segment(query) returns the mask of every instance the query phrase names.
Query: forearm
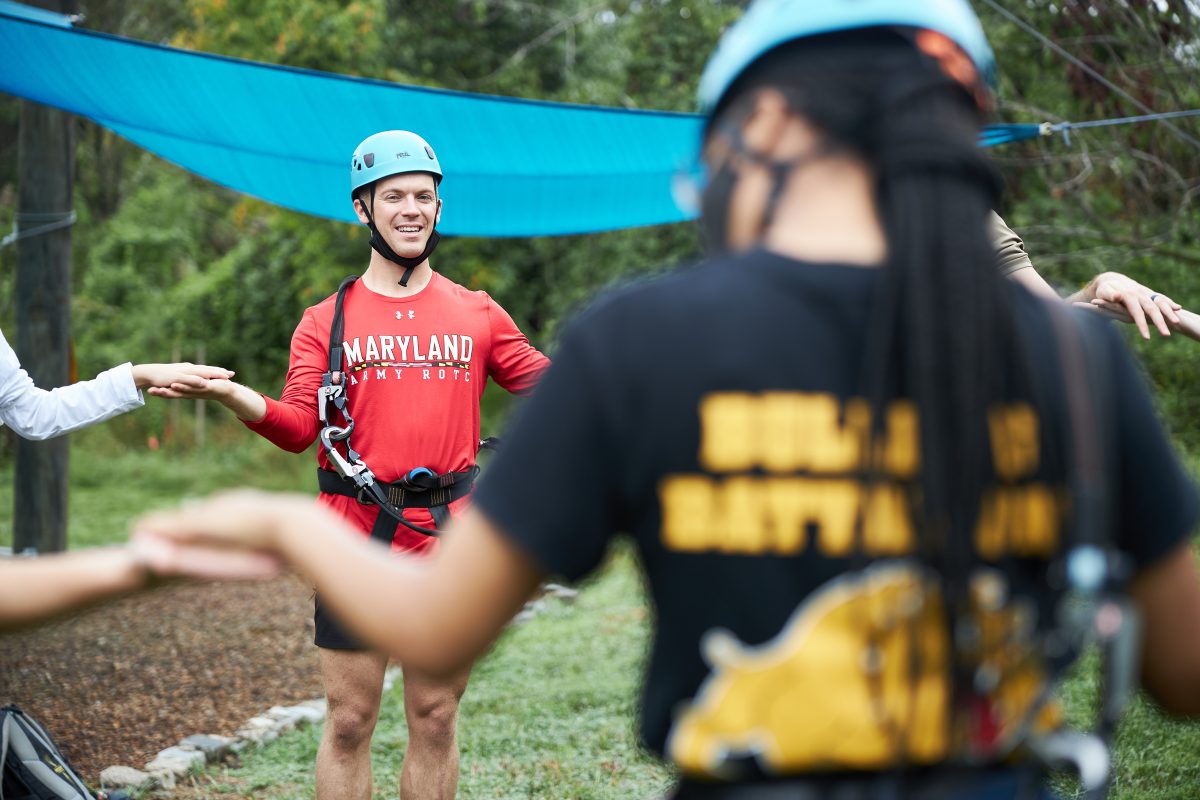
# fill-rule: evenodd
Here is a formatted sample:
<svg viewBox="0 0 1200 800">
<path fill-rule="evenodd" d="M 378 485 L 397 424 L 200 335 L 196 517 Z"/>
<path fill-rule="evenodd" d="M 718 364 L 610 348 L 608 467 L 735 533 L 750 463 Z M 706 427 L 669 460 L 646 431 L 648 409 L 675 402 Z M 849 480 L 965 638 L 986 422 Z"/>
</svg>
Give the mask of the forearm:
<svg viewBox="0 0 1200 800">
<path fill-rule="evenodd" d="M 259 394 L 258 399 L 262 404 L 263 415 L 257 420 L 242 419 L 247 428 L 266 439 L 276 446 L 289 452 L 298 453 L 304 452 L 316 439 L 320 426 L 315 404 L 297 404 L 286 400 L 268 400 Z"/>
<path fill-rule="evenodd" d="M 282 524 L 279 537 L 281 553 L 314 584 L 341 620 L 360 637 L 399 660 L 433 674 L 449 674 L 467 665 L 485 650 L 537 586 L 543 574 L 478 513 L 470 510 L 445 533 L 433 558 L 399 557 L 372 543 L 324 508 L 319 516 L 294 511 Z"/>
<path fill-rule="evenodd" d="M 22 368 L 6 377 L 0 405 L 0 420 L 24 438 L 35 440 L 49 439 L 84 428 L 141 406 L 143 400 L 133 381 L 130 364 L 123 364 L 101 373 L 93 379 L 79 382 L 47 391 L 36 387 Z"/>
<path fill-rule="evenodd" d="M 1080 303 L 1089 303 L 1094 296 L 1089 294 L 1086 286 L 1077 291 L 1065 297 L 1064 301 L 1069 304 Z"/>
<path fill-rule="evenodd" d="M 1126 308 L 1118 303 L 1088 303 L 1085 294 L 1083 290 L 1068 298 L 1068 302 L 1083 302 L 1089 310 L 1116 321 L 1127 324 L 1133 324 L 1134 320 Z M 1164 316 L 1164 321 L 1167 327 L 1196 341 L 1200 341 L 1200 316 L 1186 309 L 1176 308 L 1173 313 L 1177 319 L 1172 319 Z"/>
<path fill-rule="evenodd" d="M 230 382 L 225 390 L 215 399 L 231 411 L 240 419 L 246 422 L 256 422 L 261 421 L 267 412 L 266 402 L 261 394 L 254 390 L 239 383 Z"/>
<path fill-rule="evenodd" d="M 72 553 L 47 555 L 31 559 L 13 559 L 0 562 L 0 630 L 38 621 L 114 595 L 133 591 L 145 585 L 149 574 L 129 548 L 117 547 Z"/>
<path fill-rule="evenodd" d="M 1103 280 L 1112 278 L 1125 279 L 1125 276 L 1118 273 L 1106 272 L 1102 272 L 1093 277 L 1091 280 L 1077 291 L 1065 298 L 1068 303 L 1089 303 L 1097 298 L 1097 288 Z"/>
<path fill-rule="evenodd" d="M 1020 284 L 1033 293 L 1047 299 L 1058 300 L 1059 296 L 1056 291 L 1032 266 L 1012 271 L 1007 274 L 1008 279 Z"/>
<path fill-rule="evenodd" d="M 1200 626 L 1200 587 L 1192 547 L 1185 542 L 1137 576 L 1131 583 L 1130 593 L 1140 612 L 1142 620 L 1142 649 L 1141 680 L 1148 693 L 1169 713 L 1180 715 L 1200 715 L 1200 639 L 1195 635 Z"/>
<path fill-rule="evenodd" d="M 398 556 L 371 542 L 332 511 L 301 496 L 245 491 L 219 496 L 205 503 L 143 517 L 135 531 L 135 543 L 166 539 L 182 547 L 201 548 L 221 547 L 287 563 L 313 584 L 341 622 L 369 645 L 429 674 L 444 675 L 461 669 L 484 651 L 536 588 L 544 574 L 540 567 L 482 514 L 470 508 L 440 538 L 433 558 Z M 179 561 L 174 573 L 194 574 L 198 571 Z"/>
<path fill-rule="evenodd" d="M 439 611 L 425 588 L 431 560 L 391 554 L 387 549 L 365 538 L 342 519 L 322 508 L 315 508 L 311 514 L 298 509 L 277 519 L 279 548 L 281 556 L 321 593 L 322 600 L 334 609 L 340 621 L 374 647 L 405 663 L 420 666 L 433 645 L 430 635 L 430 622 L 435 626 Z"/>
<path fill-rule="evenodd" d="M 1200 316 L 1192 312 L 1185 309 L 1180 309 L 1176 313 L 1179 318 L 1179 322 L 1169 324 L 1173 329 L 1183 334 L 1196 341 L 1200 341 Z"/>
</svg>

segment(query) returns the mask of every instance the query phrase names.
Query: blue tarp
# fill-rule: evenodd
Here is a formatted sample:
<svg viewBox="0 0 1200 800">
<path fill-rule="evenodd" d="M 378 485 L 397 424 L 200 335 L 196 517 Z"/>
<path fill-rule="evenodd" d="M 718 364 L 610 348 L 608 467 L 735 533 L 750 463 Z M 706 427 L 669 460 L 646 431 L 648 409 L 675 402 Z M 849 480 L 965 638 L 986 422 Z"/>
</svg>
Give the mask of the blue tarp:
<svg viewBox="0 0 1200 800">
<path fill-rule="evenodd" d="M 985 127 L 980 136 L 979 142 L 981 147 L 989 147 L 1036 138 L 1045 134 L 1043 124 L 994 124 Z"/>
<path fill-rule="evenodd" d="M 693 154 L 700 124 L 696 116 L 537 102 L 427 89 L 250 62 L 145 43 L 27 17 L 23 5 L 0 3 L 0 90 L 87 117 L 172 162 L 223 185 L 286 207 L 333 219 L 354 221 L 349 198 L 349 158 L 357 143 L 374 131 L 399 128 L 417 131 L 433 144 L 445 172 L 442 232 L 453 235 L 520 236 L 581 233 L 684 220 L 671 195 L 672 175 Z"/>
<path fill-rule="evenodd" d="M 445 204 L 440 230 L 451 235 L 506 237 L 582 233 L 680 221 L 689 217 L 672 199 L 673 178 L 694 160 L 701 122 L 697 115 L 560 104 L 422 88 L 259 63 L 157 45 L 71 27 L 66 18 L 6 0 L 0 0 L 0 91 L 83 115 L 166 159 L 215 182 L 278 205 L 319 216 L 354 222 L 347 187 L 350 155 L 360 140 L 381 129 L 410 129 L 422 134 L 433 146 L 447 175 L 441 188 Z"/>
</svg>

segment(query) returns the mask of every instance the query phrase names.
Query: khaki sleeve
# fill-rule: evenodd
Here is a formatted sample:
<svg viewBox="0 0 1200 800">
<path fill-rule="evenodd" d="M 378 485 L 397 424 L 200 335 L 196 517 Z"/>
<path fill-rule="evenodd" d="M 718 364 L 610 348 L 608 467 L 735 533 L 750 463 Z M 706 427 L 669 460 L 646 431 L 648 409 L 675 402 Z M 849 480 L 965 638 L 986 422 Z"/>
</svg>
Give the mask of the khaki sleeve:
<svg viewBox="0 0 1200 800">
<path fill-rule="evenodd" d="M 1000 216 L 993 211 L 988 219 L 988 232 L 995 251 L 1002 274 L 1007 275 L 1024 268 L 1033 268 L 1032 262 L 1025 250 L 1023 242 L 1019 236 L 1008 226 Z"/>
</svg>

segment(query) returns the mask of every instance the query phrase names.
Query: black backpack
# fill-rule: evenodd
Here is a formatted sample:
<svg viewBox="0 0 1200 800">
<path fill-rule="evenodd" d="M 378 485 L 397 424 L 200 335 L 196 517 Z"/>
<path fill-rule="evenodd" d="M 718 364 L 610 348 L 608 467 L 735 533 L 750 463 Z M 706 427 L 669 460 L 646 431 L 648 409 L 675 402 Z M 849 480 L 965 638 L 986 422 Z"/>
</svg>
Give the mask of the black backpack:
<svg viewBox="0 0 1200 800">
<path fill-rule="evenodd" d="M 14 704 L 0 708 L 0 800 L 94 800 L 95 795 L 91 793 L 66 760 L 43 727 Z"/>
</svg>

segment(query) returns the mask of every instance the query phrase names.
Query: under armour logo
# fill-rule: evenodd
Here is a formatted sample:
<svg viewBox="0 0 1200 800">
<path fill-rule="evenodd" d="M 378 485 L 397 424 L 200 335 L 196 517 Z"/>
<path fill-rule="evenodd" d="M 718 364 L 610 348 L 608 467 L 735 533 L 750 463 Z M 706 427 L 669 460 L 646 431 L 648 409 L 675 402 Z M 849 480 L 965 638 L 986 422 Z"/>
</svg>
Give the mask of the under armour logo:
<svg viewBox="0 0 1200 800">
<path fill-rule="evenodd" d="M 407 318 L 412 320 L 415 316 L 415 312 L 412 310 L 408 310 L 407 314 L 403 311 L 396 311 L 395 316 L 397 320 L 401 320 Z"/>
</svg>

